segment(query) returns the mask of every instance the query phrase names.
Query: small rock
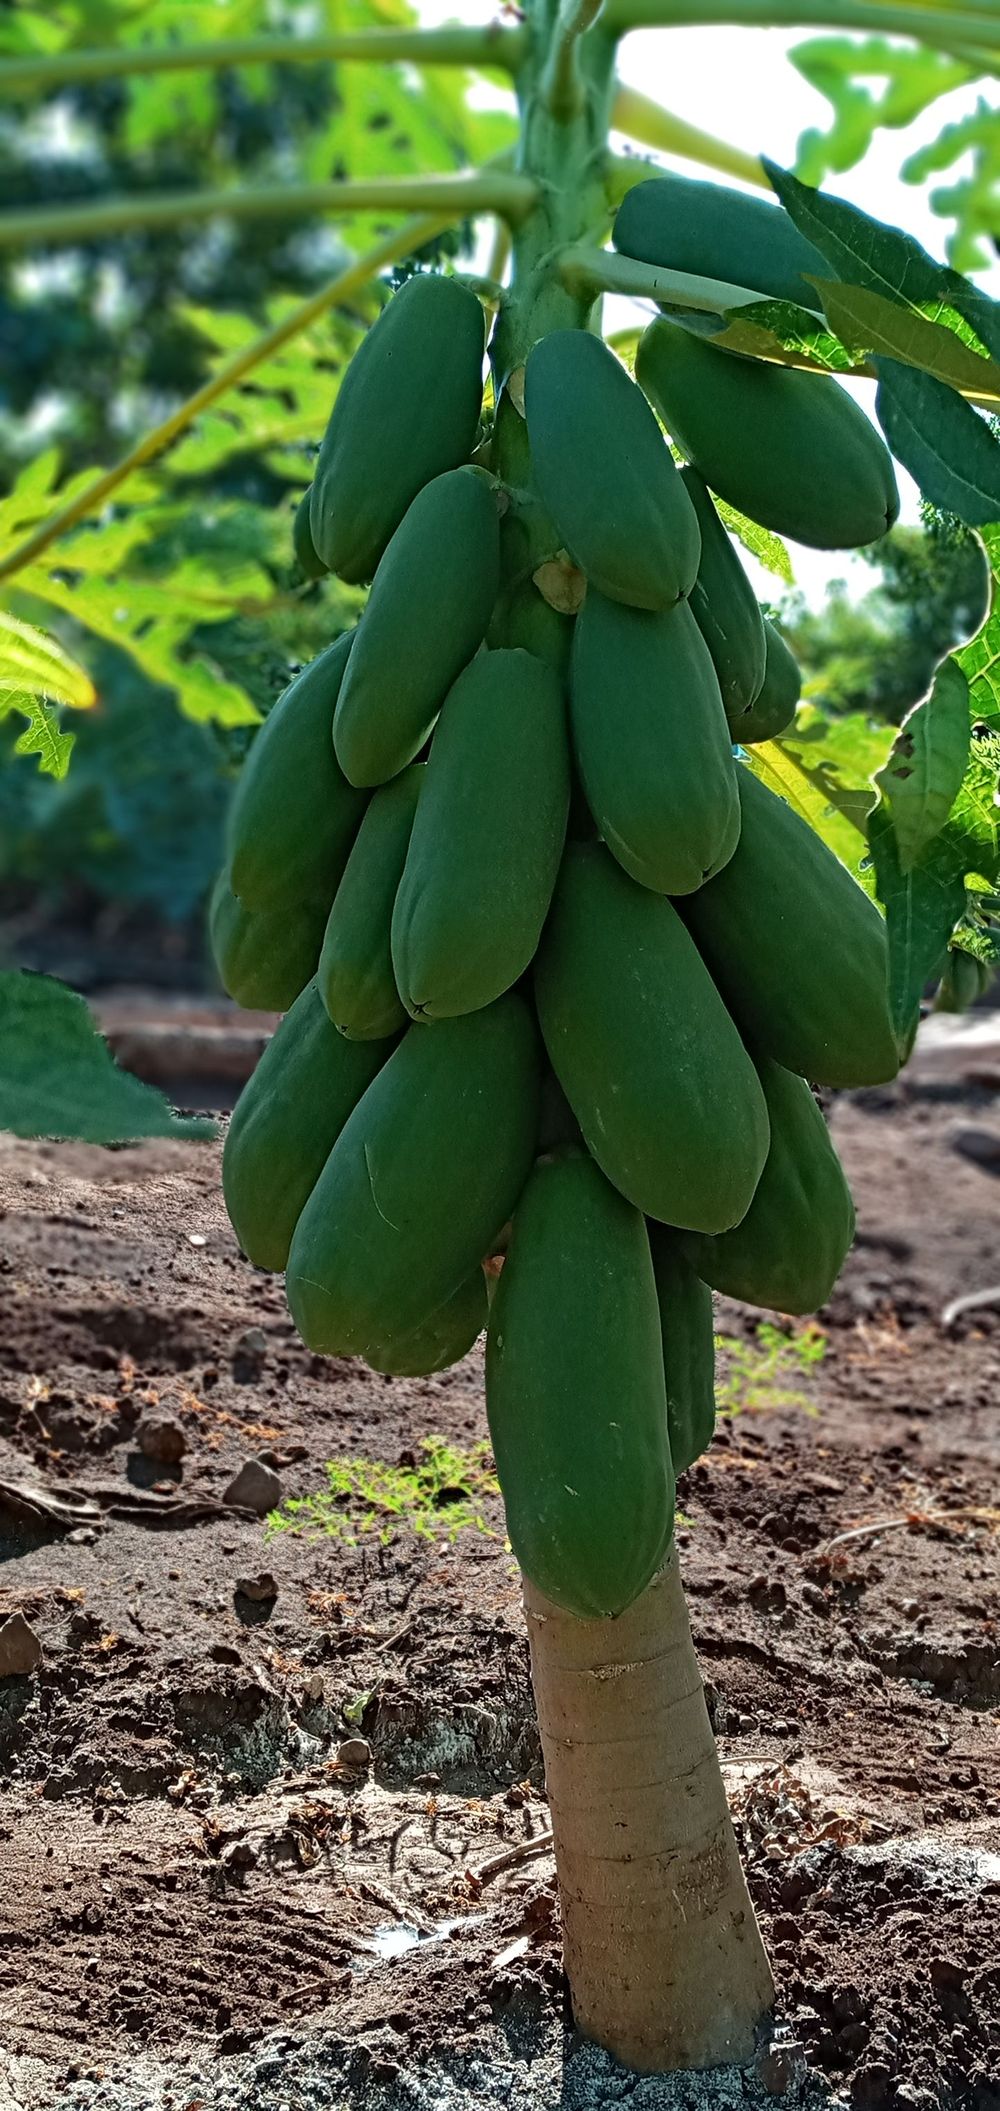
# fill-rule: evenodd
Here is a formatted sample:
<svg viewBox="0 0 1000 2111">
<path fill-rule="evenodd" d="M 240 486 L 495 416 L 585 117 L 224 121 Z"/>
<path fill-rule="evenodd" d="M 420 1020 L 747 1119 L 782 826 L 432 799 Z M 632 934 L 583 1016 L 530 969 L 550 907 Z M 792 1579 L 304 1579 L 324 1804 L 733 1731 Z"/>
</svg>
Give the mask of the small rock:
<svg viewBox="0 0 1000 2111">
<path fill-rule="evenodd" d="M 278 1586 L 272 1572 L 262 1571 L 255 1574 L 238 1578 L 235 1585 L 235 1593 L 253 1602 L 265 1602 L 277 1600 Z"/>
<path fill-rule="evenodd" d="M 279 1476 L 259 1458 L 252 1458 L 245 1462 L 223 1493 L 223 1501 L 252 1511 L 261 1516 L 266 1515 L 281 1502 L 283 1490 Z"/>
<path fill-rule="evenodd" d="M 158 1463 L 175 1465 L 182 1459 L 188 1447 L 184 1430 L 175 1418 L 157 1413 L 147 1413 L 142 1416 L 135 1431 L 135 1441 L 144 1457 Z"/>
<path fill-rule="evenodd" d="M 355 1736 L 347 1739 L 337 1748 L 336 1762 L 339 1766 L 360 1769 L 369 1767 L 372 1761 L 372 1749 L 365 1738 Z"/>
<path fill-rule="evenodd" d="M 258 1862 L 258 1852 L 248 1840 L 241 1839 L 230 1842 L 223 1850 L 219 1860 L 229 1869 L 245 1870 L 256 1867 Z"/>
<path fill-rule="evenodd" d="M 42 1660 L 43 1652 L 41 1642 L 20 1612 L 16 1612 L 0 1626 L 0 1678 L 26 1675 L 37 1669 Z"/>
<path fill-rule="evenodd" d="M 263 1371 L 268 1349 L 267 1337 L 261 1327 L 250 1327 L 241 1334 L 234 1345 L 231 1362 L 234 1381 L 239 1384 L 252 1384 L 258 1381 Z"/>
<path fill-rule="evenodd" d="M 806 2076 L 806 2061 L 803 2045 L 795 2039 L 781 2037 L 776 2034 L 770 2045 L 757 2061 L 757 2076 L 762 2087 L 769 2095 L 777 2097 L 798 2092 Z"/>
<path fill-rule="evenodd" d="M 90 1526 L 76 1527 L 66 1535 L 66 1544 L 81 1546 L 89 1546 L 95 1544 L 98 1538 L 97 1530 Z"/>
<path fill-rule="evenodd" d="M 303 1699 L 312 1702 L 322 1702 L 324 1695 L 324 1683 L 322 1674 L 316 1670 L 308 1677 L 303 1690 Z"/>
</svg>

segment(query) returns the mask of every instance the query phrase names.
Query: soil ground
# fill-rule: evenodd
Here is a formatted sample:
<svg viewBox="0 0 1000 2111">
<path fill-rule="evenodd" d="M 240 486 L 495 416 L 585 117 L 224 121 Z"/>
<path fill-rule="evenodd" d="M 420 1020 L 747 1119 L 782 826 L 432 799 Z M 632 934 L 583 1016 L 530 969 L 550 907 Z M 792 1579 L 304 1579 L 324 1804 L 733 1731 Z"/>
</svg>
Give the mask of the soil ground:
<svg viewBox="0 0 1000 2111">
<path fill-rule="evenodd" d="M 485 1500 L 488 1534 L 304 1539 L 215 1504 L 243 1460 L 264 1455 L 291 1497 L 319 1488 L 327 1459 L 410 1460 L 431 1431 L 466 1449 L 485 1435 L 481 1356 L 431 1381 L 390 1381 L 308 1354 L 294 1338 L 278 1282 L 248 1267 L 221 1208 L 217 1149 L 170 1143 L 118 1150 L 0 1142 L 0 1614 L 20 1609 L 45 1649 L 37 1671 L 0 1680 L 0 2111 L 318 2111 L 321 2106 L 558 2107 L 831 2103 L 1000 2111 L 1000 1485 L 1000 1312 L 941 1322 L 952 1297 L 1000 1282 L 997 1176 L 954 1149 L 960 1126 L 1000 1131 L 994 1079 L 917 1072 L 897 1088 L 837 1098 L 831 1120 L 859 1202 L 859 1239 L 822 1326 L 823 1359 L 757 1341 L 758 1314 L 719 1302 L 725 1413 L 711 1451 L 682 1484 L 681 1556 L 698 1648 L 752 1887 L 779 1981 L 778 2035 L 755 2075 L 640 2082 L 574 2039 L 565 2012 L 552 1862 L 544 1851 L 489 1867 L 545 1830 L 545 1809 L 517 1585 L 496 1498 Z M 135 1444 L 139 1416 L 155 1409 L 179 1422 L 188 1446 L 179 1467 L 152 1466 Z M 69 1514 L 42 1514 L 37 1492 L 68 1501 Z M 238 1588 L 271 1570 L 275 1597 Z"/>
</svg>

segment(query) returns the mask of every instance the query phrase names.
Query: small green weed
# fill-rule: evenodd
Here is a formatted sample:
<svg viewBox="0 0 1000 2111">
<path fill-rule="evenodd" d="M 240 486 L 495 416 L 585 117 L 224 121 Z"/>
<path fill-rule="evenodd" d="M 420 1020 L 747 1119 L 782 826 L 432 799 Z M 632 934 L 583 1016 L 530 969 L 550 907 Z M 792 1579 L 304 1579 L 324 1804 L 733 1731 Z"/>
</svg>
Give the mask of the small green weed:
<svg viewBox="0 0 1000 2111">
<path fill-rule="evenodd" d="M 471 1530 L 495 1537 L 481 1510 L 486 1499 L 500 1495 L 496 1476 L 486 1463 L 490 1455 L 488 1442 L 482 1441 L 464 1450 L 433 1433 L 421 1441 L 414 1464 L 395 1464 L 364 1458 L 329 1461 L 326 1465 L 327 1486 L 314 1494 L 288 1499 L 268 1518 L 268 1533 L 291 1532 L 314 1538 L 327 1535 L 354 1547 L 362 1538 L 373 1538 L 384 1546 L 402 1529 L 428 1541 L 452 1542 L 464 1531 Z"/>
<path fill-rule="evenodd" d="M 716 1394 L 718 1412 L 732 1415 L 795 1406 L 812 1415 L 817 1411 L 801 1388 L 801 1383 L 825 1354 L 826 1336 L 815 1322 L 791 1336 L 771 1322 L 761 1322 L 751 1340 L 727 1335 L 716 1335 L 717 1367 Z"/>
</svg>

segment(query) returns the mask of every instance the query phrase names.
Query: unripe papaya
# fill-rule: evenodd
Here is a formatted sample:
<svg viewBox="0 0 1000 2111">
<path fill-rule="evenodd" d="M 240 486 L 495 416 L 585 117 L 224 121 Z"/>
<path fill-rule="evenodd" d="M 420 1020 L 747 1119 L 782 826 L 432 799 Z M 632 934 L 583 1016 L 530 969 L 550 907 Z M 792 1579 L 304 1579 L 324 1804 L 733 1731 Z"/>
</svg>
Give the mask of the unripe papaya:
<svg viewBox="0 0 1000 2111">
<path fill-rule="evenodd" d="M 486 1358 L 487 1414 L 512 1547 L 522 1570 L 548 1599 L 581 1617 L 610 1617 L 622 1612 L 644 1589 L 665 1556 L 673 1525 L 674 1492 L 656 1290 L 647 1234 L 640 1213 L 622 1198 L 583 1151 L 570 1149 L 536 1165 L 515 1211 L 510 1244 L 490 1311 Z"/>
<path fill-rule="evenodd" d="M 453 278 L 422 274 L 407 281 L 391 299 L 361 343 L 342 379 L 315 467 L 310 514 L 313 544 L 322 563 L 349 583 L 370 581 L 387 545 L 415 496 L 430 479 L 463 463 L 473 447 L 481 407 L 485 329 L 484 311 L 473 293 Z"/>
<path fill-rule="evenodd" d="M 611 852 L 635 881 L 658 892 L 678 895 L 690 892 L 721 867 L 736 847 L 740 822 L 738 791 L 730 737 L 713 660 L 689 605 L 682 603 L 663 613 L 637 610 L 609 600 L 591 588 L 576 623 L 570 682 L 572 730 L 577 764 L 591 812 Z"/>
<path fill-rule="evenodd" d="M 667 173 L 634 186 L 626 195 L 615 220 L 612 240 L 618 252 L 649 264 L 759 291 L 763 296 L 795 302 L 816 310 L 820 298 L 804 274 L 828 277 L 831 269 L 819 251 L 802 235 L 782 206 L 713 182 Z"/>
<path fill-rule="evenodd" d="M 488 1306 L 485 1274 L 480 1265 L 466 1280 L 446 1303 L 412 1334 L 372 1360 L 372 1367 L 383 1374 L 397 1376 L 423 1376 L 446 1369 L 465 1356 L 487 1324 Z"/>
<path fill-rule="evenodd" d="M 751 1304 L 791 1314 L 814 1313 L 829 1297 L 854 1237 L 855 1219 L 851 1194 L 822 1113 L 805 1079 L 765 1059 L 759 1067 L 770 1122 L 771 1142 L 766 1164 L 747 1214 L 739 1225 L 716 1237 L 687 1236 L 683 1249 L 699 1275 L 716 1289 Z"/>
<path fill-rule="evenodd" d="M 715 1336 L 712 1292 L 686 1257 L 678 1235 L 652 1222 L 648 1226 L 660 1315 L 670 1449 L 676 1475 L 686 1471 L 711 1443 L 715 1425 Z"/>
<path fill-rule="evenodd" d="M 748 578 L 702 478 L 688 464 L 680 473 L 698 517 L 703 547 L 698 576 L 690 598 L 690 608 L 710 652 L 718 678 L 726 717 L 734 738 L 739 739 L 741 723 L 758 696 L 765 677 L 766 644 L 761 610 Z"/>
<path fill-rule="evenodd" d="M 432 744 L 392 918 L 392 960 L 402 1001 L 414 1017 L 440 1019 L 474 1011 L 493 1002 L 522 974 L 534 956 L 556 880 L 566 829 L 571 774 L 562 686 L 552 668 L 518 648 L 481 653 L 463 672 L 446 700 Z"/>
<path fill-rule="evenodd" d="M 862 548 L 883 536 L 898 517 L 899 497 L 891 458 L 878 432 L 854 401 L 834 379 L 733 355 L 661 317 L 646 330 L 640 342 L 636 369 L 639 381 L 681 450 L 719 496 L 760 524 L 816 548 Z"/>
<path fill-rule="evenodd" d="M 958 947 L 951 947 L 947 953 L 940 983 L 934 1001 L 934 1011 L 960 1014 L 973 1006 L 989 986 L 992 971 L 988 965 Z"/>
<path fill-rule="evenodd" d="M 459 468 L 434 479 L 413 499 L 378 568 L 337 702 L 333 739 L 339 763 L 352 784 L 366 786 L 384 783 L 407 765 L 425 743 L 448 689 L 482 642 L 499 584 L 499 526 L 495 492 L 490 480 L 477 469 Z"/>
<path fill-rule="evenodd" d="M 326 576 L 326 567 L 318 556 L 313 543 L 310 523 L 311 485 L 303 494 L 298 503 L 293 520 L 292 538 L 294 555 L 301 571 L 307 580 L 314 581 Z"/>
<path fill-rule="evenodd" d="M 223 988 L 236 1003 L 247 1008 L 287 1012 L 316 971 L 328 909 L 327 901 L 299 903 L 286 909 L 251 912 L 234 896 L 221 873 L 213 891 L 209 911 L 209 935 L 214 958 Z"/>
<path fill-rule="evenodd" d="M 399 995 L 392 965 L 390 936 L 393 905 L 403 870 L 425 765 L 414 764 L 373 794 L 329 913 L 317 974 L 318 987 L 328 1015 L 342 1035 L 361 1041 L 377 1040 L 406 1025 L 406 1013 Z"/>
<path fill-rule="evenodd" d="M 797 661 L 777 627 L 768 619 L 764 619 L 766 654 L 764 682 L 752 706 L 733 728 L 735 738 L 745 745 L 771 740 L 787 730 L 794 718 L 802 687 L 801 673 Z"/>
<path fill-rule="evenodd" d="M 625 1196 L 648 1215 L 682 1228 L 724 1230 L 746 1214 L 769 1146 L 766 1106 L 755 1068 L 685 927 L 672 903 L 633 883 L 599 844 L 569 844 L 535 970 L 536 1003 L 549 1058 L 596 1162 Z"/>
<path fill-rule="evenodd" d="M 284 1269 L 295 1224 L 344 1123 L 391 1050 L 391 1043 L 349 1043 L 330 1024 L 314 982 L 309 981 L 273 1034 L 238 1100 L 227 1130 L 222 1162 L 223 1192 L 229 1217 L 242 1248 L 255 1267 L 277 1271 Z"/>
<path fill-rule="evenodd" d="M 227 818 L 227 879 L 232 890 L 249 911 L 279 911 L 309 900 L 332 899 L 365 806 L 365 797 L 345 780 L 331 745 L 334 709 L 351 646 L 350 636 L 343 636 L 302 671 L 285 690 L 256 735 L 237 782 Z"/>
<path fill-rule="evenodd" d="M 557 330 L 534 345 L 525 369 L 525 408 L 534 479 L 540 498 L 574 560 L 601 593 L 635 607 L 661 611 L 689 593 L 697 574 L 700 541 L 695 514 L 652 411 L 616 357 L 599 338 L 583 330 Z"/>
<path fill-rule="evenodd" d="M 350 1116 L 298 1221 L 287 1265 L 286 1286 L 291 1313 L 306 1344 L 318 1353 L 355 1354 L 383 1364 L 441 1309 L 489 1252 L 511 1214 L 535 1155 L 539 1092 L 539 1048 L 530 1009 L 512 992 L 484 1011 L 428 1029 L 411 1027 Z"/>
<path fill-rule="evenodd" d="M 738 848 L 724 870 L 684 904 L 685 918 L 709 970 L 740 1029 L 755 1050 L 818 1084 L 847 1087 L 883 1082 L 895 1076 L 900 1064 L 889 1013 L 887 945 L 882 917 L 860 886 L 804 820 L 742 765 L 739 772 L 742 824 Z"/>
</svg>

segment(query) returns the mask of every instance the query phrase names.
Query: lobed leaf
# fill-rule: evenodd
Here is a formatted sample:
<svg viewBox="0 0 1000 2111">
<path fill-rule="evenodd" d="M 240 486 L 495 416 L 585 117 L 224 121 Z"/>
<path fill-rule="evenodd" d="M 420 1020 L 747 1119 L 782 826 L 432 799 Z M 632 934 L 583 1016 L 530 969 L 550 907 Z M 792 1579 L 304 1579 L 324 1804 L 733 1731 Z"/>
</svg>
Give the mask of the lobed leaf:
<svg viewBox="0 0 1000 2111">
<path fill-rule="evenodd" d="M 909 711 L 895 739 L 890 756 L 875 779 L 891 815 L 901 871 L 909 873 L 946 822 L 965 779 L 970 747 L 969 686 L 955 659 L 948 659 L 937 669 L 929 696 Z"/>
</svg>

